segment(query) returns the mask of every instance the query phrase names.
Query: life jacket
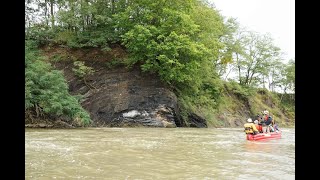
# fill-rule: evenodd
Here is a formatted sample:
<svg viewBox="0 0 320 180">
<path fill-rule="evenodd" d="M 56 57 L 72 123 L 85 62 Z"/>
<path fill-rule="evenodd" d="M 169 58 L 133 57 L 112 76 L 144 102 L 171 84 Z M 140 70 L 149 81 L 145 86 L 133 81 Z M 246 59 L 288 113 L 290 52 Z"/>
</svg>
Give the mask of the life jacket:
<svg viewBox="0 0 320 180">
<path fill-rule="evenodd" d="M 267 116 L 266 115 L 267 119 L 265 122 L 266 125 L 268 125 L 272 123 L 272 117 L 271 116 Z"/>
<path fill-rule="evenodd" d="M 249 123 L 245 123 L 244 126 L 245 130 L 244 130 L 246 134 L 253 134 L 254 132 L 252 126 L 255 124 Z"/>
<path fill-rule="evenodd" d="M 255 125 L 257 129 L 260 133 L 263 132 L 262 127 L 262 125 L 256 124 Z"/>
</svg>

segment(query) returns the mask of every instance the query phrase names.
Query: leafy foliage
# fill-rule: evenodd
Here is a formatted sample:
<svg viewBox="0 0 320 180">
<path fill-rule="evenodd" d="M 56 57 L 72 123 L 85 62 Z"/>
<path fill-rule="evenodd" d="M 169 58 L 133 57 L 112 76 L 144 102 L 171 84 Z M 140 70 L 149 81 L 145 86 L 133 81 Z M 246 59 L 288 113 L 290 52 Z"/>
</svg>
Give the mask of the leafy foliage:
<svg viewBox="0 0 320 180">
<path fill-rule="evenodd" d="M 206 49 L 203 45 L 197 44 L 191 41 L 189 37 L 184 35 L 179 35 L 173 32 L 166 36 L 160 34 L 156 27 L 152 26 L 144 27 L 146 26 L 137 25 L 133 30 L 128 32 L 124 37 L 124 41 L 132 56 L 131 61 L 132 65 L 142 60 L 142 70 L 145 71 L 157 72 L 164 81 L 170 84 L 175 82 L 180 83 L 190 83 L 195 77 L 195 76 L 200 69 L 200 62 L 205 59 Z"/>
<path fill-rule="evenodd" d="M 251 87 L 263 87 L 268 83 L 271 90 L 281 88 L 285 93 L 295 91 L 295 84 L 294 59 L 287 64 L 282 63 L 280 49 L 274 45 L 273 40 L 269 35 L 262 35 L 242 28 L 234 18 L 224 19 L 216 9 L 207 0 L 116 0 L 95 0 L 77 1 L 73 0 L 41 1 L 27 0 L 26 5 L 26 39 L 33 40 L 39 45 L 48 44 L 56 44 L 76 48 L 98 47 L 105 51 L 110 51 L 110 42 L 124 45 L 129 53 L 129 59 L 115 59 L 106 63 L 106 69 L 125 64 L 130 67 L 139 65 L 143 71 L 158 74 L 160 78 L 175 90 L 185 111 L 202 112 L 207 118 L 212 119 L 212 114 L 221 102 L 225 101 L 223 94 L 228 90 L 241 99 L 248 101 L 249 97 L 254 93 Z M 57 115 L 66 114 L 75 119 L 74 114 L 69 111 L 85 112 L 81 110 L 63 110 L 67 107 L 76 106 L 74 101 L 66 92 L 67 87 L 59 71 L 53 70 L 50 65 L 41 60 L 34 50 L 29 49 L 26 53 L 26 79 L 26 100 L 26 107 L 31 108 L 40 106 L 43 112 L 52 113 Z M 85 80 L 85 76 L 93 73 L 93 69 L 77 59 L 73 59 L 74 65 L 73 71 L 80 78 Z M 220 77 L 225 76 L 225 80 L 232 73 L 236 74 L 237 82 L 222 83 Z M 62 55 L 55 57 L 55 61 L 67 59 Z M 53 83 L 61 84 L 54 88 Z M 67 101 L 73 105 L 66 106 Z M 57 88 L 62 89 L 63 93 L 58 91 Z M 28 44 L 26 48 L 32 47 Z"/>
<path fill-rule="evenodd" d="M 94 73 L 94 69 L 91 67 L 86 66 L 84 63 L 85 62 L 80 61 L 76 61 L 72 64 L 74 64 L 75 68 L 72 68 L 72 69 L 76 76 L 80 78 L 84 78 L 86 75 L 90 75 L 90 74 Z"/>
<path fill-rule="evenodd" d="M 247 100 L 253 93 L 250 88 L 245 86 L 241 85 L 234 81 L 229 81 L 231 82 L 225 83 L 226 90 L 233 93 L 234 94 L 239 98 L 245 100 Z"/>
<path fill-rule="evenodd" d="M 34 109 L 39 110 L 44 113 L 57 116 L 65 115 L 72 118 L 73 120 L 80 119 L 80 125 L 88 125 L 90 122 L 90 117 L 88 113 L 81 107 L 77 99 L 68 93 L 68 86 L 61 72 L 57 70 L 53 70 L 51 66 L 43 60 L 35 49 L 35 42 L 26 41 L 25 53 L 25 80 L 26 84 L 25 93 L 25 110 Z"/>
<path fill-rule="evenodd" d="M 27 31 L 26 38 L 35 41 L 38 45 L 42 45 L 47 44 L 53 41 L 55 34 L 54 30 L 47 26 L 43 24 L 37 24 L 33 26 L 28 28 Z"/>
<path fill-rule="evenodd" d="M 148 0 L 142 1 L 137 0 L 103 1 L 80 1 L 68 0 L 66 1 L 55 1 L 54 5 L 59 7 L 57 11 L 53 14 L 48 13 L 51 8 L 50 3 L 46 2 L 42 4 L 34 2 L 36 5 L 45 12 L 44 16 L 40 15 L 40 24 L 30 20 L 28 29 L 27 38 L 33 38 L 37 39 L 41 32 L 46 32 L 48 28 L 55 36 L 44 34 L 41 41 L 62 44 L 75 48 L 86 47 L 99 47 L 103 48 L 108 47 L 108 43 L 117 42 L 121 42 L 126 45 L 131 54 L 129 65 L 140 63 L 142 70 L 152 72 L 158 73 L 165 82 L 175 85 L 185 86 L 189 84 L 193 84 L 193 88 L 198 89 L 201 85 L 202 78 L 194 75 L 202 73 L 200 69 L 210 64 L 210 59 L 217 59 L 220 47 L 219 38 L 222 34 L 223 24 L 222 18 L 219 13 L 202 1 L 192 0 L 184 1 L 180 0 L 172 1 L 161 0 L 157 1 Z M 32 2 L 27 1 L 25 6 L 32 9 Z M 27 11 L 27 16 L 31 18 L 33 11 Z M 39 29 L 37 25 L 45 27 L 45 31 Z M 54 23 L 49 26 L 52 17 L 54 17 Z M 31 31 L 33 27 L 40 31 L 35 32 Z M 209 67 L 205 69 L 211 71 Z"/>
<path fill-rule="evenodd" d="M 124 65 L 127 65 L 127 67 L 130 62 L 127 61 L 127 59 L 115 58 L 114 58 L 112 60 L 107 62 L 106 65 L 107 68 L 110 69 Z"/>
<path fill-rule="evenodd" d="M 285 93 L 287 88 L 288 89 L 294 91 L 295 91 L 295 60 L 293 59 L 291 59 L 288 64 L 285 68 L 284 72 L 284 76 L 285 78 L 283 80 L 284 89 Z"/>
</svg>

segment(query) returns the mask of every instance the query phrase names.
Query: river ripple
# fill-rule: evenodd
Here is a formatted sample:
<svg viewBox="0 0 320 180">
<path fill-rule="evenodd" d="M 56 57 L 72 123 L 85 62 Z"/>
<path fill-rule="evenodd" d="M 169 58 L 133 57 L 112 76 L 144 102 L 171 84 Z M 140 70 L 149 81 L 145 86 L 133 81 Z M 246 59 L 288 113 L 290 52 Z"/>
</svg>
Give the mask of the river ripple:
<svg viewBox="0 0 320 180">
<path fill-rule="evenodd" d="M 284 128 L 281 139 L 258 142 L 247 141 L 242 128 L 207 128 L 203 129 L 195 128 L 89 128 L 87 129 L 25 129 L 25 179 L 124 179 L 140 179 L 188 179 L 192 180 L 201 179 L 223 179 L 229 180 L 240 179 L 264 179 L 295 180 L 295 128 Z"/>
</svg>

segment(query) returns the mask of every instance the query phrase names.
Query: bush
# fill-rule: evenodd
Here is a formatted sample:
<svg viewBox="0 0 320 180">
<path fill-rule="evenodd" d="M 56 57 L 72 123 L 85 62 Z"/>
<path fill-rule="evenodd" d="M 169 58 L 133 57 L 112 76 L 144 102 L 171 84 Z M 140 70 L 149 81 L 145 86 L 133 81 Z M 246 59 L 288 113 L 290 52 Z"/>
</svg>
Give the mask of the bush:
<svg viewBox="0 0 320 180">
<path fill-rule="evenodd" d="M 244 87 L 242 86 L 238 83 L 234 81 L 229 81 L 231 82 L 226 82 L 225 85 L 226 90 L 231 93 L 236 95 L 239 99 L 246 100 L 248 100 L 248 97 L 254 93 L 254 90 L 253 90 L 248 87 Z"/>
<path fill-rule="evenodd" d="M 78 125 L 84 126 L 89 124 L 91 120 L 89 115 L 81 106 L 78 101 L 78 99 L 70 95 L 68 91 L 68 86 L 66 81 L 63 76 L 62 72 L 57 70 L 52 69 L 51 65 L 47 63 L 40 57 L 38 53 L 34 48 L 35 42 L 26 42 L 25 53 L 25 97 L 25 110 L 39 110 L 43 113 L 49 115 L 53 115 L 57 117 L 64 115 L 70 117 L 74 120 L 80 120 Z"/>
<path fill-rule="evenodd" d="M 81 61 L 75 61 L 74 64 L 75 68 L 72 68 L 72 69 L 76 76 L 80 78 L 84 78 L 87 75 L 93 74 L 94 73 L 94 69 L 91 67 L 89 67 L 83 64 L 85 63 Z"/>
<path fill-rule="evenodd" d="M 76 34 L 74 32 L 70 31 L 61 31 L 63 32 L 58 32 L 55 37 L 54 39 L 55 43 L 60 44 L 68 45 L 69 46 L 73 44 L 76 44 Z"/>
<path fill-rule="evenodd" d="M 53 41 L 55 34 L 54 30 L 48 26 L 47 26 L 43 24 L 36 24 L 32 27 L 27 28 L 26 39 L 31 40 L 33 40 L 36 44 L 41 45 L 49 44 L 50 42 L 54 42 Z"/>
</svg>

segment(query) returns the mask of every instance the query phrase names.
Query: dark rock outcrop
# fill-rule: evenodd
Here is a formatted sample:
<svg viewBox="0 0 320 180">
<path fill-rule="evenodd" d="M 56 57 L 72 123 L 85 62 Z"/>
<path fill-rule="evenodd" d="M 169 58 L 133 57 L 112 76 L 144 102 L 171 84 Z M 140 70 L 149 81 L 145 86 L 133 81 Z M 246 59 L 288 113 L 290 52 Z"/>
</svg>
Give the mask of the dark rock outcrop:
<svg viewBox="0 0 320 180">
<path fill-rule="evenodd" d="M 114 63 L 119 64 L 122 59 L 126 59 L 127 53 L 123 47 L 117 44 L 113 44 L 110 51 L 102 51 L 98 48 L 77 49 L 58 46 L 50 47 L 43 47 L 43 55 L 47 57 L 49 61 L 60 57 L 59 61 L 51 61 L 53 66 L 57 69 L 62 70 L 69 85 L 69 90 L 72 95 L 82 95 L 80 102 L 83 108 L 89 112 L 93 122 L 90 126 L 127 127 L 141 126 L 150 127 L 184 127 L 188 126 L 195 127 L 206 127 L 206 121 L 195 114 L 191 114 L 188 120 L 182 120 L 176 96 L 159 78 L 156 74 L 142 73 L 139 66 L 129 69 L 119 66 L 109 67 Z M 94 73 L 83 78 L 76 77 L 73 71 L 74 66 L 73 61 L 83 61 L 85 65 L 94 69 Z"/>
<path fill-rule="evenodd" d="M 198 114 L 191 113 L 188 117 L 190 125 L 189 123 L 190 128 L 191 127 L 196 127 L 205 128 L 207 127 L 207 123 L 205 119 L 197 115 Z"/>
<path fill-rule="evenodd" d="M 63 70 L 63 71 L 68 82 L 71 94 L 76 95 L 80 94 L 84 96 L 81 102 L 82 106 L 89 112 L 94 122 L 94 126 L 125 127 L 141 126 L 154 127 L 176 127 L 180 125 L 180 117 L 176 114 L 179 110 L 177 107 L 177 96 L 163 84 L 156 75 L 144 74 L 137 68 L 129 70 L 123 67 L 107 69 L 102 62 L 95 62 L 94 64 L 86 63 L 86 65 L 94 68 L 95 72 L 84 80 L 76 77 L 72 71 L 73 65 L 71 62 L 63 62 L 56 64 L 56 68 Z"/>
</svg>

